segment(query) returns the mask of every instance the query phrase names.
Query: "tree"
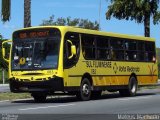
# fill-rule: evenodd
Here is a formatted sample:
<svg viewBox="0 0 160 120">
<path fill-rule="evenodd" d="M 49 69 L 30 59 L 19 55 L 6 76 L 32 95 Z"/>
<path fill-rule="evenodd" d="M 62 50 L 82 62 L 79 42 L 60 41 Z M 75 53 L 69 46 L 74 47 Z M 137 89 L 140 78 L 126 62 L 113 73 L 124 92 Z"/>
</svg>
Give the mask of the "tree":
<svg viewBox="0 0 160 120">
<path fill-rule="evenodd" d="M 11 0 L 2 0 L 2 4 L 1 7 L 2 5 L 1 9 L 2 7 L 1 11 L 2 15 L 1 13 L 2 19 L 3 20 L 1 21 L 6 22 L 10 20 L 11 13 L 10 15 L 11 11 Z M 24 27 L 30 27 L 31 25 L 31 0 L 24 0 Z"/>
<path fill-rule="evenodd" d="M 1 41 L 3 37 L 2 36 L 0 32 L 0 39 Z"/>
<path fill-rule="evenodd" d="M 3 22 L 9 21 L 10 20 L 11 6 L 11 0 L 2 0 L 1 11 L 1 17 L 3 18 L 1 18 Z"/>
<path fill-rule="evenodd" d="M 147 37 L 150 37 L 150 19 L 152 16 L 153 20 L 153 23 L 156 24 L 160 21 L 160 11 L 158 11 L 158 6 L 159 0 L 111 0 L 112 5 L 108 6 L 108 11 L 106 13 L 106 19 L 110 19 L 112 16 L 120 20 L 123 19 L 130 20 L 134 20 L 138 23 L 144 23 L 145 34 L 143 34 Z"/>
<path fill-rule="evenodd" d="M 3 37 L 0 32 L 0 50 L 2 46 L 2 41 Z"/>
<path fill-rule="evenodd" d="M 54 20 L 54 15 L 53 15 L 48 19 L 50 20 L 43 20 L 42 24 L 40 25 L 44 26 L 55 25 L 59 26 L 57 25 L 64 26 L 74 26 L 83 28 L 95 30 L 99 30 L 99 23 L 97 21 L 93 22 L 89 21 L 91 20 L 85 19 L 81 19 L 77 18 L 71 19 L 71 17 L 63 18 L 64 17 L 56 18 L 58 19 Z"/>
<path fill-rule="evenodd" d="M 24 0 L 24 27 L 30 27 L 31 25 L 31 0 Z"/>
</svg>

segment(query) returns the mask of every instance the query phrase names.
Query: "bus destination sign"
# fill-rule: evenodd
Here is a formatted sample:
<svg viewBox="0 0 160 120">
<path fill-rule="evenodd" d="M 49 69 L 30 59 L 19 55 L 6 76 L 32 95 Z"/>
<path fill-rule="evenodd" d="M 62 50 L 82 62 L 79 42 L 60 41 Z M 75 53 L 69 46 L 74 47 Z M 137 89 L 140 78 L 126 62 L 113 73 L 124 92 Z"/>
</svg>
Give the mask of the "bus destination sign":
<svg viewBox="0 0 160 120">
<path fill-rule="evenodd" d="M 56 31 L 55 29 L 33 29 L 29 30 L 25 30 L 17 31 L 13 33 L 13 38 L 16 39 L 16 38 L 21 39 L 36 38 L 41 38 L 54 36 L 54 35 Z"/>
<path fill-rule="evenodd" d="M 19 33 L 18 38 L 22 39 L 31 38 L 44 37 L 48 37 L 49 35 L 49 31 L 36 31 L 32 32 L 23 32 Z"/>
</svg>

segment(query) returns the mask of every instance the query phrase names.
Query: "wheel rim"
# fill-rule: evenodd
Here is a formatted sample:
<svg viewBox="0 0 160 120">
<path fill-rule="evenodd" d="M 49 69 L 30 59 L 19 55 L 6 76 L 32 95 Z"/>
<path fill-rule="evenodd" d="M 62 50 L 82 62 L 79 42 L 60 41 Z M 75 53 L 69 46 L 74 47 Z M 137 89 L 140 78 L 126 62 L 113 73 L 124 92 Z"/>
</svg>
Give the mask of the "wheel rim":
<svg viewBox="0 0 160 120">
<path fill-rule="evenodd" d="M 90 91 L 89 89 L 89 85 L 88 84 L 84 84 L 82 87 L 82 91 L 83 95 L 88 96 Z"/>
<path fill-rule="evenodd" d="M 135 81 L 132 81 L 131 88 L 131 92 L 134 93 L 136 92 L 137 86 Z"/>
<path fill-rule="evenodd" d="M 135 93 L 136 89 L 136 85 L 134 83 L 132 86 L 131 92 L 132 90 L 132 93 Z"/>
</svg>

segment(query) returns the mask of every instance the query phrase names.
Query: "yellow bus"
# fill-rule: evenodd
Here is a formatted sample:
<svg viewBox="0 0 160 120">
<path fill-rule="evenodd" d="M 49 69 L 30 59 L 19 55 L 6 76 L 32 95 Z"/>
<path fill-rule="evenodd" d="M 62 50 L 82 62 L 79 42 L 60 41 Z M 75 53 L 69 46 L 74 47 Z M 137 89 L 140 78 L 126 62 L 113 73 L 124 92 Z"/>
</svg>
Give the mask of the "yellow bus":
<svg viewBox="0 0 160 120">
<path fill-rule="evenodd" d="M 9 61 L 9 70 L 10 90 L 17 93 L 26 92 L 30 92 L 36 102 L 40 102 L 45 101 L 48 95 L 53 95 L 62 91 L 61 93 L 75 95 L 82 100 L 88 100 L 92 97 L 96 97 L 100 96 L 102 91 L 106 90 L 111 91 L 119 91 L 120 95 L 125 96 L 135 96 L 137 91 L 137 87 L 142 86 L 151 85 L 155 85 L 158 79 L 157 74 L 158 71 L 157 66 L 156 58 L 155 41 L 153 38 L 113 33 L 85 29 L 73 27 L 63 26 L 50 26 L 44 27 L 37 27 L 25 28 L 20 30 L 14 31 L 12 39 L 12 44 Z"/>
</svg>

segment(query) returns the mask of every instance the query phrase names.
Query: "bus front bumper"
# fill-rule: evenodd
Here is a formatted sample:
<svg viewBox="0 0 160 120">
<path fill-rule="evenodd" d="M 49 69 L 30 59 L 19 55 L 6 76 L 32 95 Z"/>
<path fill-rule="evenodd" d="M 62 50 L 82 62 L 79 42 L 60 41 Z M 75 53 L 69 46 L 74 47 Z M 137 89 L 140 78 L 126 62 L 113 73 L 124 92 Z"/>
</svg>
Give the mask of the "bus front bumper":
<svg viewBox="0 0 160 120">
<path fill-rule="evenodd" d="M 16 81 L 14 78 L 10 79 L 10 88 L 11 92 L 19 93 L 20 92 L 50 92 L 59 91 L 63 91 L 64 89 L 63 79 L 59 77 L 56 77 L 49 80 L 43 81 L 34 81 L 26 82 L 20 81 Z"/>
</svg>

